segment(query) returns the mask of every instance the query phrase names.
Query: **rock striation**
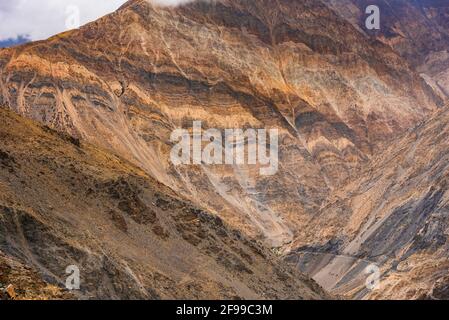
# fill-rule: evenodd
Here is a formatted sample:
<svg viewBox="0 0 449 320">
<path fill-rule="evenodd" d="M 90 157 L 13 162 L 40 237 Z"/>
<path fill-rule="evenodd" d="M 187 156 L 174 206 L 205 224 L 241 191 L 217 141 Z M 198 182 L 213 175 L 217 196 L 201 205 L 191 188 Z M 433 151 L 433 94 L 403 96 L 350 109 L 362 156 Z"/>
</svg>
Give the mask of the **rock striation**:
<svg viewBox="0 0 449 320">
<path fill-rule="evenodd" d="M 224 222 L 220 218 L 198 208 L 123 159 L 87 143 L 77 143 L 71 137 L 25 119 L 10 111 L 0 108 L 0 284 L 14 288 L 18 299 L 321 299 L 330 297 L 315 282 L 284 263 L 281 259 Z M 73 265 L 79 270 L 80 290 L 71 291 L 65 290 Z"/>
<path fill-rule="evenodd" d="M 447 288 L 448 283 L 447 274 L 449 247 L 449 219 L 447 203 L 448 193 L 447 137 L 449 125 L 449 109 L 446 107 L 412 130 L 400 137 L 383 152 L 374 158 L 369 165 L 359 173 L 359 177 L 334 194 L 328 204 L 309 227 L 309 234 L 298 239 L 296 247 L 286 259 L 313 276 L 319 283 L 332 292 L 351 298 L 378 299 L 449 299 Z M 367 290 L 365 284 L 366 278 L 365 269 L 371 265 L 379 266 L 381 274 L 379 287 L 374 290 Z"/>
<path fill-rule="evenodd" d="M 387 45 L 369 39 L 321 2 L 282 0 L 273 5 L 272 1 L 229 0 L 192 2 L 178 7 L 161 7 L 148 1 L 134 0 L 128 2 L 116 12 L 81 28 L 58 35 L 47 40 L 0 51 L 0 100 L 18 113 L 117 153 L 138 166 L 155 178 L 206 210 L 216 214 L 233 226 L 273 247 L 282 247 L 297 237 L 298 231 L 323 204 L 332 190 L 352 177 L 353 169 L 365 163 L 376 150 L 379 143 L 416 124 L 441 103 L 441 99 L 405 61 Z M 177 128 L 191 129 L 194 120 L 202 121 L 204 128 L 279 128 L 280 169 L 275 176 L 260 176 L 258 168 L 253 166 L 173 166 L 169 156 L 171 148 L 170 134 Z"/>
<path fill-rule="evenodd" d="M 280 257 L 314 278 L 324 289 L 349 298 L 443 298 L 447 296 L 447 265 L 444 161 L 448 90 L 448 7 L 445 1 L 372 1 L 381 6 L 383 29 L 370 33 L 363 29 L 366 1 L 358 0 L 234 0 L 194 1 L 175 7 L 163 7 L 146 0 L 130 0 L 117 11 L 77 30 L 65 32 L 46 40 L 0 50 L 0 103 L 22 116 L 39 122 L 46 127 L 39 127 L 1 111 L 25 133 L 5 131 L 1 156 L 4 205 L 0 249 L 36 268 L 55 283 L 62 284 L 60 265 L 81 260 L 91 279 L 102 279 L 99 286 L 84 288 L 83 297 L 117 298 L 317 298 L 328 297 L 316 284 L 284 263 Z M 192 132 L 194 122 L 200 120 L 204 129 L 279 129 L 279 170 L 272 176 L 260 175 L 260 165 L 176 165 L 170 160 L 172 131 L 182 128 Z M 376 265 L 381 269 L 383 290 L 366 290 L 366 266 Z M 247 140 L 234 143 L 249 148 Z M 266 278 L 280 280 L 267 284 Z"/>
</svg>

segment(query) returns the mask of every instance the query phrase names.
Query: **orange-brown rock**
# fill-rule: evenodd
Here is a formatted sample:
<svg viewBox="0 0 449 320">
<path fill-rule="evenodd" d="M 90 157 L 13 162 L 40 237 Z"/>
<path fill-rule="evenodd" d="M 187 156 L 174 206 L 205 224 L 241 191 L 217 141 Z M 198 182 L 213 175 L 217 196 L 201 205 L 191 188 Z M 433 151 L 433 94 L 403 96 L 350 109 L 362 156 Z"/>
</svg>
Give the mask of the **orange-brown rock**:
<svg viewBox="0 0 449 320">
<path fill-rule="evenodd" d="M 417 1 L 397 0 L 392 1 L 380 0 L 325 0 L 324 2 L 342 17 L 350 22 L 364 34 L 390 46 L 408 62 L 426 80 L 436 93 L 444 99 L 449 98 L 449 2 L 444 0 L 421 0 Z M 365 9 L 370 5 L 376 5 L 380 8 L 381 22 L 381 29 L 369 31 L 364 27 L 366 18 Z"/>
<path fill-rule="evenodd" d="M 343 1 L 291 0 L 238 0 L 194 1 L 178 7 L 161 7 L 145 0 L 131 0 L 114 13 L 85 26 L 42 41 L 0 51 L 0 102 L 19 114 L 37 120 L 58 131 L 70 146 L 70 160 L 45 153 L 43 166 L 39 157 L 46 147 L 34 141 L 34 164 L 43 172 L 36 178 L 33 168 L 20 180 L 7 176 L 4 190 L 21 190 L 20 203 L 27 208 L 7 209 L 10 216 L 35 226 L 30 237 L 50 238 L 48 230 L 59 230 L 55 241 L 63 253 L 51 256 L 44 250 L 33 254 L 47 263 L 50 275 L 58 281 L 56 266 L 82 257 L 95 279 L 100 265 L 117 279 L 113 284 L 106 281 L 97 288 L 88 288 L 86 293 L 99 297 L 267 297 L 322 297 L 326 295 L 303 277 L 289 287 L 291 268 L 285 281 L 277 268 L 284 265 L 259 246 L 253 247 L 254 239 L 276 248 L 330 291 L 353 298 L 444 297 L 446 279 L 435 275 L 431 259 L 439 261 L 438 273 L 446 267 L 446 219 L 437 209 L 444 206 L 443 145 L 445 122 L 435 121 L 416 131 L 411 129 L 431 116 L 446 101 L 446 12 L 432 1 L 423 1 L 423 6 L 405 5 L 406 18 L 411 22 L 411 36 L 404 36 L 406 28 L 394 24 L 394 9 L 385 8 L 388 30 L 370 35 L 360 28 L 365 1 Z M 170 160 L 170 134 L 177 128 L 191 129 L 194 120 L 202 121 L 204 128 L 278 128 L 280 133 L 280 167 L 275 176 L 260 176 L 258 166 L 175 166 Z M 386 275 L 384 292 L 369 292 L 364 289 L 364 267 L 374 261 Z M 5 174 L 15 173 L 13 147 L 0 154 Z M 39 200 L 36 190 L 51 190 L 51 197 Z M 67 153 L 65 144 L 51 151 L 62 157 Z M 278 276 L 274 289 L 261 280 Z M 16 232 L 14 221 L 8 221 L 6 235 Z M 431 139 L 439 141 L 432 152 L 428 152 Z M 432 160 L 437 169 L 429 170 L 426 160 Z M 425 141 L 412 136 L 425 131 Z M 16 252 L 27 253 L 27 246 L 21 245 Z M 413 277 L 413 285 L 406 284 L 406 276 Z M 425 33 L 434 30 L 427 44 Z M 67 164 L 73 171 L 67 179 Z M 420 185 L 415 177 L 428 181 Z M 83 199 L 78 191 L 86 187 Z M 47 164 L 56 160 L 57 168 Z M 217 255 L 217 247 L 225 251 Z"/>
<path fill-rule="evenodd" d="M 380 154 L 372 159 L 371 163 L 359 173 L 359 177 L 343 188 L 335 192 L 329 202 L 317 216 L 313 223 L 309 224 L 305 233 L 294 242 L 293 251 L 287 259 L 309 274 L 329 291 L 351 298 L 378 299 L 449 299 L 447 272 L 449 264 L 449 220 L 447 203 L 449 198 L 448 180 L 449 174 L 447 162 L 448 156 L 449 110 L 446 106 L 442 111 L 436 113 L 419 126 L 400 137 Z M 376 290 L 367 290 L 365 268 L 372 264 L 378 266 L 381 272 L 380 285 Z"/>
<path fill-rule="evenodd" d="M 65 290 L 50 284 L 42 279 L 42 275 L 34 268 L 27 265 L 15 258 L 0 251 L 0 300 L 59 300 L 63 299 L 65 300 L 74 299 L 74 296 Z"/>
<path fill-rule="evenodd" d="M 0 51 L 0 99 L 13 110 L 119 154 L 145 170 L 155 178 L 251 236 L 262 239 L 272 246 L 278 247 L 290 242 L 302 227 L 320 208 L 331 190 L 350 177 L 352 170 L 371 156 L 378 143 L 412 126 L 437 106 L 440 100 L 427 85 L 390 47 L 368 39 L 321 2 L 282 0 L 273 5 L 273 1 L 224 0 L 209 2 L 193 2 L 177 7 L 163 8 L 142 0 L 128 2 L 116 12 L 80 29 L 61 34 L 47 40 Z M 280 128 L 280 170 L 275 176 L 262 177 L 254 166 L 173 166 L 168 156 L 171 148 L 170 134 L 175 128 L 192 126 L 193 120 L 201 120 L 206 128 Z"/>
</svg>

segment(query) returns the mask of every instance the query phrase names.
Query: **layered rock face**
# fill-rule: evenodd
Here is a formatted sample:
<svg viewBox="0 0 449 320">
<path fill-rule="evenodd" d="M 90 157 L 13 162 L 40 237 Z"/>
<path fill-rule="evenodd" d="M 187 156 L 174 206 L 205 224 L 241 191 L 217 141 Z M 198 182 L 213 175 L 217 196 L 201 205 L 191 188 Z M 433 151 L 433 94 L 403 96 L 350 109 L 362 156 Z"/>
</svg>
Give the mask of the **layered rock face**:
<svg viewBox="0 0 449 320">
<path fill-rule="evenodd" d="M 22 118 L 0 107 L 0 286 L 13 285 L 18 299 L 73 299 L 77 298 L 102 299 L 316 299 L 328 297 L 316 283 L 283 263 L 279 258 L 226 224 L 219 218 L 196 207 L 131 164 L 117 156 Z M 70 273 L 66 273 L 67 268 L 74 266 L 79 269 L 80 289 L 70 292 L 58 288 L 65 288 Z"/>
<path fill-rule="evenodd" d="M 421 0 L 417 1 L 397 0 L 390 1 L 382 0 L 369 1 L 363 0 L 324 0 L 332 9 L 355 26 L 364 26 L 364 20 L 367 16 L 364 10 L 370 5 L 376 5 L 380 8 L 381 26 L 380 30 L 369 31 L 365 28 L 360 28 L 359 31 L 390 46 L 410 63 L 413 68 L 419 72 L 434 89 L 434 91 L 446 100 L 449 94 L 449 2 L 444 0 Z"/>
<path fill-rule="evenodd" d="M 388 299 L 448 299 L 448 286 L 447 269 L 449 265 L 449 213 L 447 204 L 449 195 L 448 184 L 448 145 L 449 111 L 446 107 L 418 127 L 399 138 L 378 156 L 373 159 L 369 167 L 360 172 L 360 177 L 334 194 L 333 198 L 311 226 L 309 238 L 321 239 L 314 244 L 312 239 L 307 246 L 303 244 L 287 258 L 310 274 L 328 290 L 353 298 Z M 371 291 L 365 288 L 366 277 L 365 270 L 370 264 L 380 267 L 380 278 L 379 287 Z"/>
<path fill-rule="evenodd" d="M 42 279 L 42 275 L 35 269 L 27 265 L 10 255 L 6 255 L 0 251 L 0 300 L 68 300 L 76 298 L 72 294 L 64 290 L 57 286 L 50 284 Z"/>
<path fill-rule="evenodd" d="M 3 225 L 4 234 L 27 234 L 17 219 L 31 219 L 31 238 L 49 237 L 48 227 L 61 230 L 53 240 L 63 252 L 54 256 L 64 262 L 84 261 L 96 280 L 98 266 L 109 271 L 99 289 L 91 288 L 85 293 L 100 297 L 212 297 L 322 297 L 326 295 L 302 275 L 288 287 L 294 272 L 253 242 L 258 240 L 286 255 L 288 260 L 332 292 L 351 298 L 441 298 L 447 295 L 443 274 L 447 265 L 444 162 L 445 110 L 415 131 L 414 127 L 432 116 L 445 102 L 446 7 L 443 2 L 428 1 L 409 5 L 400 1 L 379 3 L 386 12 L 386 30 L 371 34 L 363 30 L 364 1 L 315 1 L 224 0 L 191 2 L 177 7 L 161 7 L 144 0 L 132 0 L 112 14 L 86 26 L 43 41 L 0 51 L 0 102 L 16 112 L 69 135 L 64 138 L 75 147 L 60 166 L 73 168 L 69 182 L 55 168 L 43 169 L 44 175 L 52 173 L 53 184 L 38 176 L 26 187 L 45 190 L 63 180 L 61 190 L 53 190 L 51 202 L 16 191 L 17 203 L 25 203 L 27 208 L 6 206 Z M 260 165 L 175 165 L 169 157 L 174 144 L 169 137 L 175 129 L 185 128 L 192 134 L 194 121 L 201 121 L 203 129 L 279 129 L 279 170 L 273 176 L 260 175 Z M 2 241 L 10 254 L 21 257 L 56 281 L 60 281 L 56 264 L 46 252 L 31 251 L 22 239 L 3 237 Z M 382 290 L 366 290 L 366 266 L 378 265 L 383 273 Z M 408 37 L 404 26 L 392 18 L 395 8 L 402 8 L 412 27 Z M 78 141 L 92 144 L 93 152 L 77 156 Z M 52 203 L 64 204 L 69 199 L 73 205 L 68 213 Z M 279 278 L 272 289 L 263 279 Z M 5 191 L 14 181 L 9 175 L 5 181 Z M 234 144 L 251 147 L 246 139 Z M 5 154 L 5 162 L 14 150 L 12 146 Z M 109 150 L 98 155 L 97 148 Z M 88 200 L 78 195 L 82 189 Z M 427 31 L 433 31 L 426 43 Z M 216 255 L 216 247 L 225 250 Z M 55 149 L 62 155 L 68 151 Z"/>
<path fill-rule="evenodd" d="M 448 235 L 448 218 L 446 210 L 447 178 L 445 161 L 447 114 L 447 106 L 416 127 L 410 130 L 406 135 L 389 142 L 388 148 L 378 156 L 371 159 L 350 183 L 334 191 L 327 202 L 301 235 L 294 241 L 287 259 L 309 274 L 329 291 L 351 298 L 376 299 L 447 299 Z M 446 52 L 449 48 L 447 18 L 449 4 L 444 1 L 421 1 L 417 2 L 395 1 L 327 1 L 328 6 L 356 26 L 363 26 L 365 15 L 364 9 L 373 2 L 381 8 L 382 30 L 371 33 L 362 28 L 358 30 L 369 37 L 379 40 L 388 45 L 406 59 L 412 68 L 418 71 L 442 99 L 447 99 L 445 80 L 448 68 Z M 373 267 L 379 267 L 380 285 L 374 290 L 367 290 L 366 281 Z"/>
<path fill-rule="evenodd" d="M 120 154 L 142 168 L 158 180 L 253 237 L 262 239 L 272 246 L 281 247 L 296 237 L 299 229 L 318 211 L 331 190 L 349 178 L 354 169 L 369 158 L 378 143 L 413 125 L 442 102 L 390 47 L 370 40 L 321 2 L 282 0 L 273 5 L 272 1 L 222 1 L 194 2 L 175 8 L 162 8 L 145 1 L 130 1 L 115 13 L 77 30 L 58 35 L 48 40 L 0 51 L 1 100 L 15 111 Z M 194 120 L 201 120 L 204 128 L 279 128 L 280 169 L 275 176 L 261 176 L 257 166 L 173 166 L 169 157 L 171 148 L 170 133 L 178 127 L 191 128 Z"/>
</svg>

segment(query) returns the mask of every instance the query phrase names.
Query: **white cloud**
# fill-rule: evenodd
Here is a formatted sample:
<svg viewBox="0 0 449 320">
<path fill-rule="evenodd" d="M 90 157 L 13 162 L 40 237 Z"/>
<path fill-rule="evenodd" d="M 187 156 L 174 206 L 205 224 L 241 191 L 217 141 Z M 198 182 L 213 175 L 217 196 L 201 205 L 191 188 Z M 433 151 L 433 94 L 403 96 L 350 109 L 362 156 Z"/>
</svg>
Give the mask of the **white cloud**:
<svg viewBox="0 0 449 320">
<path fill-rule="evenodd" d="M 47 38 L 53 35 L 71 28 L 77 24 L 85 24 L 115 10 L 127 0 L 0 0 L 0 40 L 10 39 L 14 39 L 22 35 L 27 36 L 32 40 L 39 40 Z M 79 11 L 79 17 L 76 16 Z"/>
</svg>

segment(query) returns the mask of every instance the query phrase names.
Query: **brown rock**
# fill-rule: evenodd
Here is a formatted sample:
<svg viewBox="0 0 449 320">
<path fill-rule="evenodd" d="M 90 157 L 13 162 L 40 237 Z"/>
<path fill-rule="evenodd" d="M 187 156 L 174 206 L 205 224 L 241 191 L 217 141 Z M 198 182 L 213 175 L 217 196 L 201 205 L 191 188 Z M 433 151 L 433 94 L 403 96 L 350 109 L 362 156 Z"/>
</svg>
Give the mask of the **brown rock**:
<svg viewBox="0 0 449 320">
<path fill-rule="evenodd" d="M 17 296 L 15 290 L 14 286 L 11 284 L 6 287 L 5 291 L 9 299 L 14 300 L 15 300 Z"/>
<path fill-rule="evenodd" d="M 18 165 L 18 176 L 6 170 L 0 173 L 0 282 L 14 284 L 7 295 L 16 299 L 65 299 L 64 281 L 66 267 L 73 265 L 79 266 L 82 287 L 80 291 L 74 291 L 66 298 L 129 299 L 226 299 L 237 295 L 247 299 L 262 299 L 268 291 L 273 299 L 319 299 L 329 297 L 322 289 L 312 286 L 304 275 L 286 265 L 290 275 L 284 279 L 267 282 L 266 279 L 276 279 L 275 266 L 285 265 L 261 246 L 262 256 L 253 254 L 255 244 L 217 216 L 197 206 L 122 158 L 88 144 L 75 145 L 60 136 L 49 133 L 33 121 L 24 118 L 9 110 L 0 107 L 0 149 L 13 155 Z M 14 257 L 19 252 L 31 252 L 39 261 L 36 272 L 30 272 Z M 252 264 L 238 256 L 253 255 Z M 27 180 L 27 186 L 21 185 L 20 180 Z M 91 196 L 84 196 L 90 188 Z M 119 206 L 124 201 L 130 204 Z M 220 256 L 228 257 L 224 262 Z M 48 210 L 50 203 L 54 210 Z M 42 170 L 47 175 L 39 175 Z"/>
<path fill-rule="evenodd" d="M 9 107 L 19 113 L 106 149 L 111 149 L 184 197 L 218 215 L 225 221 L 251 237 L 260 238 L 269 246 L 282 247 L 289 243 L 326 200 L 331 190 L 352 177 L 355 168 L 363 164 L 376 150 L 376 145 L 412 126 L 437 107 L 437 100 L 416 72 L 386 44 L 374 44 L 320 1 L 262 0 L 253 1 L 243 0 L 193 1 L 178 7 L 160 7 L 143 0 L 130 0 L 115 13 L 83 27 L 35 44 L 0 51 L 0 101 L 7 101 Z M 178 127 L 191 128 L 194 120 L 201 120 L 206 128 L 280 128 L 280 170 L 276 175 L 263 177 L 256 166 L 174 166 L 170 160 L 170 133 Z M 118 207 L 140 223 L 152 222 L 154 215 L 143 216 L 139 207 L 125 201 Z"/>
<path fill-rule="evenodd" d="M 20 114 L 66 133 L 43 137 L 43 142 L 20 149 L 20 143 L 10 142 L 0 146 L 18 145 L 0 154 L 0 164 L 9 165 L 11 172 L 3 181 L 7 192 L 29 212 L 5 206 L 5 217 L 14 216 L 18 221 L 0 220 L 8 234 L 14 235 L 21 226 L 33 241 L 39 241 L 43 248 L 32 248 L 50 270 L 83 257 L 92 265 L 114 275 L 114 282 L 87 288 L 90 295 L 125 298 L 206 297 L 259 297 L 268 290 L 262 280 L 273 278 L 272 266 L 278 264 L 263 248 L 249 270 L 247 261 L 224 258 L 218 262 L 206 248 L 222 248 L 230 258 L 238 251 L 242 257 L 252 253 L 251 238 L 281 250 L 300 249 L 312 251 L 304 260 L 316 260 L 305 269 L 332 290 L 337 286 L 347 297 L 357 297 L 359 285 L 338 286 L 349 272 L 347 258 L 386 256 L 384 268 L 408 270 L 407 265 L 418 265 L 423 274 L 433 274 L 428 259 L 438 252 L 444 266 L 446 230 L 443 204 L 446 200 L 442 161 L 438 161 L 445 148 L 441 141 L 448 137 L 438 135 L 448 123 L 434 121 L 437 128 L 414 150 L 415 137 L 407 136 L 376 159 L 385 144 L 425 119 L 440 106 L 449 86 L 447 43 L 447 9 L 432 6 L 433 1 L 420 1 L 421 8 L 402 0 L 395 2 L 404 5 L 404 15 L 399 15 L 384 0 L 388 32 L 367 35 L 358 27 L 366 0 L 317 1 L 313 0 L 240 0 L 194 1 L 178 7 L 163 8 L 142 0 L 130 0 L 115 13 L 83 27 L 42 41 L 0 51 L 0 102 Z M 262 177 L 254 166 L 174 166 L 170 161 L 170 132 L 179 127 L 191 128 L 193 120 L 201 120 L 205 126 L 222 130 L 228 128 L 280 128 L 280 171 L 274 176 Z M 271 285 L 274 297 L 322 297 L 324 293 L 288 276 Z M 398 286 L 368 297 L 397 297 L 402 292 L 413 292 L 402 278 Z M 25 137 L 12 126 L 6 126 L 5 136 L 25 140 L 43 134 L 37 129 Z M 115 180 L 117 175 L 122 177 L 107 197 L 94 186 Z M 410 22 L 410 33 L 395 24 L 398 15 Z M 54 257 L 46 251 L 49 241 L 65 254 Z M 18 186 L 14 171 L 40 198 Z M 185 291 L 179 279 L 194 283 L 195 293 Z M 167 201 L 151 206 L 159 192 L 167 195 Z M 429 181 L 424 189 L 413 180 L 416 176 Z M 356 8 L 360 14 L 355 21 L 345 16 Z M 211 224 L 208 216 L 218 216 L 223 224 Z M 427 156 L 437 168 L 425 171 Z M 91 282 L 105 276 L 90 270 Z M 36 178 L 29 173 L 42 171 L 52 175 Z M 72 196 L 62 200 L 52 187 Z M 417 152 L 422 157 L 416 168 L 411 165 Z M 426 153 L 426 147 L 434 143 L 437 154 Z M 78 137 L 96 146 L 83 148 Z M 237 285 L 230 280 L 233 272 L 240 277 Z M 435 279 L 428 276 L 423 283 L 429 287 Z M 337 265 L 342 273 L 329 277 Z M 48 216 L 49 207 L 55 215 L 64 212 L 61 217 Z M 88 200 L 78 197 L 89 189 Z M 445 285 L 434 292 L 445 295 Z M 152 270 L 164 277 L 151 277 Z M 56 167 L 40 168 L 50 162 Z M 404 261 L 390 258 L 398 254 Z M 125 263 L 136 267 L 130 272 Z M 25 165 L 27 171 L 11 161 Z M 113 153 L 98 152 L 97 147 Z M 404 147 L 408 153 L 396 152 Z M 4 122 L 15 120 L 9 115 Z M 389 282 L 394 285 L 394 272 Z"/>
</svg>

